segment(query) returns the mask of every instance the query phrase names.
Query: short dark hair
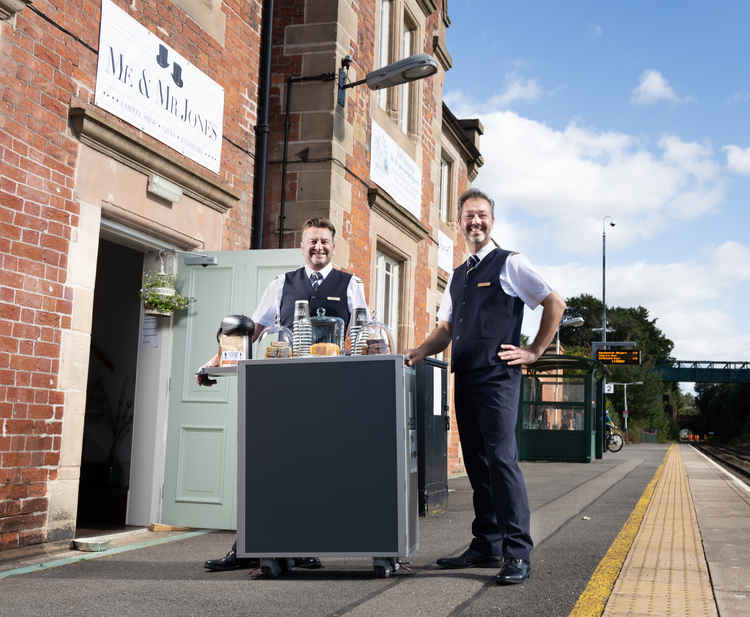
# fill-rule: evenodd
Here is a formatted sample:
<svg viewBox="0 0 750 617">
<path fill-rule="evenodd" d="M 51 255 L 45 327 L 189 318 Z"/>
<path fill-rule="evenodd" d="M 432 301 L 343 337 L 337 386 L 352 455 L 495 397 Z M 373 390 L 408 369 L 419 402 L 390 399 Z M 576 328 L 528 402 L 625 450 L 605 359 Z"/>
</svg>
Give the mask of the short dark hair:
<svg viewBox="0 0 750 617">
<path fill-rule="evenodd" d="M 470 188 L 463 193 L 459 198 L 458 203 L 458 218 L 460 218 L 462 213 L 462 209 L 465 202 L 470 199 L 481 199 L 487 202 L 490 206 L 491 214 L 494 220 L 494 210 L 495 202 L 484 192 L 477 188 Z"/>
<path fill-rule="evenodd" d="M 302 228 L 303 234 L 306 229 L 311 228 L 324 228 L 329 229 L 331 233 L 332 239 L 335 238 L 336 229 L 332 222 L 328 218 L 322 217 L 313 217 L 306 220 Z"/>
</svg>

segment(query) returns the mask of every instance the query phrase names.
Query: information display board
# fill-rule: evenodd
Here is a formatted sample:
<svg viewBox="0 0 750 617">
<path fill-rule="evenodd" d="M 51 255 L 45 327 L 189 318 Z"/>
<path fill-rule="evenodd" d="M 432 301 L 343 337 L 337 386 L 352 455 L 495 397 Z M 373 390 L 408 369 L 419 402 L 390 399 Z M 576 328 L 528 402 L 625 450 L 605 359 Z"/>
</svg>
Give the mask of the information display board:
<svg viewBox="0 0 750 617">
<path fill-rule="evenodd" d="M 596 360 L 603 364 L 618 365 L 641 365 L 640 349 L 598 349 L 596 352 Z"/>
</svg>

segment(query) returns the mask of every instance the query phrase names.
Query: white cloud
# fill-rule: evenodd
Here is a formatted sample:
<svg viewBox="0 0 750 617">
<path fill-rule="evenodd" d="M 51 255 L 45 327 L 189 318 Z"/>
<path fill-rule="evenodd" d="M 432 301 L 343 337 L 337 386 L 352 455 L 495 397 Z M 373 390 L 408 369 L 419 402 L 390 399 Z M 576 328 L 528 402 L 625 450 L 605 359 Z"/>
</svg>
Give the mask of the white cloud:
<svg viewBox="0 0 750 617">
<path fill-rule="evenodd" d="M 727 101 L 731 104 L 738 104 L 743 103 L 750 102 L 750 92 L 746 91 L 738 91 L 731 95 Z"/>
<path fill-rule="evenodd" d="M 593 33 L 596 38 L 599 38 L 603 36 L 603 30 L 600 24 L 594 24 L 592 28 Z"/>
<path fill-rule="evenodd" d="M 676 344 L 672 356 L 685 360 L 742 360 L 750 357 L 750 335 L 743 324 L 737 322 L 724 307 L 724 298 L 735 290 L 748 287 L 750 283 L 750 246 L 732 242 L 726 242 L 718 246 L 710 247 L 698 255 L 698 259 L 664 264 L 651 264 L 644 262 L 607 268 L 607 306 L 645 306 L 649 311 L 650 317 L 657 319 L 656 325 Z M 568 298 L 585 292 L 601 298 L 601 266 L 575 263 L 556 266 L 538 266 L 539 271 L 561 295 Z M 524 326 L 524 332 L 533 338 L 538 327 L 538 316 L 535 312 Z"/>
<path fill-rule="evenodd" d="M 675 102 L 684 102 L 675 92 L 663 75 L 658 70 L 649 69 L 642 73 L 639 84 L 633 91 L 631 98 L 632 102 L 638 104 L 649 104 L 664 100 Z"/>
<path fill-rule="evenodd" d="M 532 78 L 526 78 L 514 71 L 506 74 L 504 87 L 503 91 L 493 96 L 487 101 L 479 105 L 468 99 L 460 92 L 449 92 L 444 97 L 446 103 L 458 117 L 464 117 L 468 115 L 500 109 L 506 109 L 516 102 L 521 101 L 531 101 L 539 99 L 544 91 L 537 81 Z"/>
<path fill-rule="evenodd" d="M 480 145 L 485 162 L 475 183 L 496 199 L 499 219 L 504 212 L 519 210 L 536 218 L 560 247 L 574 253 L 595 252 L 598 248 L 595 242 L 581 243 L 581 237 L 596 238 L 604 214 L 613 216 L 622 224 L 613 238 L 614 246 L 625 246 L 641 238 L 651 238 L 675 219 L 691 219 L 711 211 L 723 198 L 723 176 L 710 147 L 673 136 L 664 136 L 650 151 L 639 138 L 619 132 L 598 132 L 573 124 L 558 130 L 508 111 L 495 111 L 478 115 L 486 129 Z"/>
<path fill-rule="evenodd" d="M 750 175 L 750 148 L 744 149 L 738 146 L 732 145 L 728 145 L 723 148 L 727 153 L 727 165 L 729 169 L 737 173 L 745 175 Z"/>
</svg>

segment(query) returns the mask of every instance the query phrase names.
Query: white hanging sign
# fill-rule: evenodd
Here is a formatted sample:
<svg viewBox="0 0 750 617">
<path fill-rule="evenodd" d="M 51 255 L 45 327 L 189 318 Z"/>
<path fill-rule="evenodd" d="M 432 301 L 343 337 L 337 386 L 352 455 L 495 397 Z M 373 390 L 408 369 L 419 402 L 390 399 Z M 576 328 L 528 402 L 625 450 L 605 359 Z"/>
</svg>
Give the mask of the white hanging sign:
<svg viewBox="0 0 750 617">
<path fill-rule="evenodd" d="M 395 201 L 418 219 L 421 219 L 421 171 L 414 160 L 389 136 L 387 132 L 373 120 L 372 125 L 370 178 L 387 192 Z"/>
<path fill-rule="evenodd" d="M 223 120 L 224 89 L 138 22 L 109 0 L 102 0 L 101 21 L 95 99 L 95 104 L 169 146 L 180 153 L 218 174 L 220 168 Z"/>
<path fill-rule="evenodd" d="M 439 230 L 438 231 L 438 267 L 449 273 L 453 271 L 453 253 L 454 243 L 448 235 Z"/>
</svg>

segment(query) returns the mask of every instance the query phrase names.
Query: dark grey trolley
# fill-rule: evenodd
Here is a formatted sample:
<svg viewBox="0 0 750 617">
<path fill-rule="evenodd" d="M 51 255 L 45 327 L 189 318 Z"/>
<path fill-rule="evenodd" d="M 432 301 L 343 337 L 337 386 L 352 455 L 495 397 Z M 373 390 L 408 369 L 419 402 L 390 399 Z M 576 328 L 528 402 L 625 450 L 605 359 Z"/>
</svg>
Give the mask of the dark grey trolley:
<svg viewBox="0 0 750 617">
<path fill-rule="evenodd" d="M 238 556 L 260 558 L 262 572 L 272 578 L 284 572 L 294 557 L 372 557 L 376 577 L 387 577 L 399 568 L 399 563 L 418 550 L 417 447 L 415 400 L 415 370 L 404 366 L 403 355 L 249 360 L 238 365 Z"/>
</svg>

